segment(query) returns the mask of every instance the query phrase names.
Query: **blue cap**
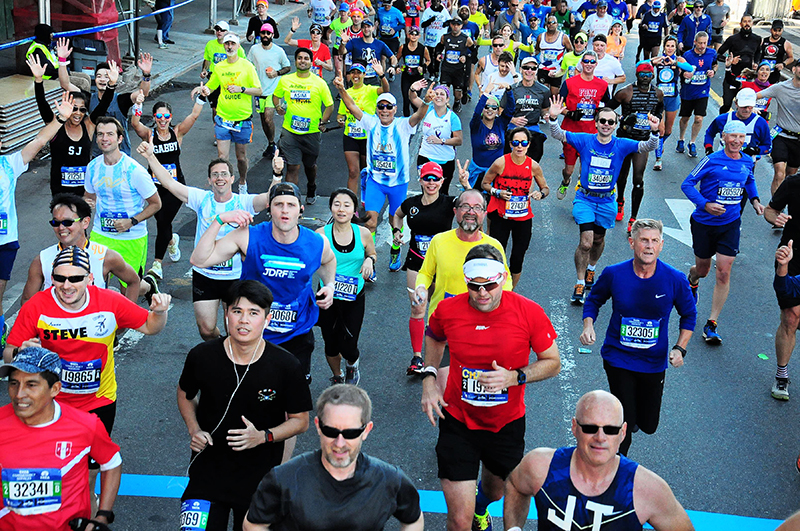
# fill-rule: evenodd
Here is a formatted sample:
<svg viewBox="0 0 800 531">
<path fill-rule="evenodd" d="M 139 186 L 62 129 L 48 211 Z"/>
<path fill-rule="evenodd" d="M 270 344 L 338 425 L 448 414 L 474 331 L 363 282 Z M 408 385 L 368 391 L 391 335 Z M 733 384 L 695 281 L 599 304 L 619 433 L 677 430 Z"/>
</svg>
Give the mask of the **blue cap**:
<svg viewBox="0 0 800 531">
<path fill-rule="evenodd" d="M 8 376 L 12 369 L 16 369 L 29 374 L 35 374 L 47 371 L 57 375 L 60 379 L 61 373 L 61 361 L 58 355 L 47 349 L 40 347 L 28 347 L 20 351 L 11 363 L 3 365 L 0 369 L 0 377 Z"/>
<path fill-rule="evenodd" d="M 350 7 L 349 6 L 346 2 L 342 2 L 342 3 L 339 7 L 339 11 L 345 11 L 345 12 L 349 11 Z"/>
<path fill-rule="evenodd" d="M 723 134 L 746 134 L 746 128 L 744 122 L 737 120 L 728 120 L 723 130 Z"/>
<path fill-rule="evenodd" d="M 362 64 L 355 62 L 357 63 L 354 63 L 350 66 L 348 71 L 358 70 L 362 73 L 366 72 L 365 66 Z"/>
<path fill-rule="evenodd" d="M 652 5 L 653 8 L 655 9 L 659 9 L 662 7 L 662 3 L 658 0 L 655 0 Z"/>
<path fill-rule="evenodd" d="M 366 18 L 362 21 L 362 25 L 374 26 L 372 25 L 374 25 L 372 21 L 368 18 Z"/>
</svg>

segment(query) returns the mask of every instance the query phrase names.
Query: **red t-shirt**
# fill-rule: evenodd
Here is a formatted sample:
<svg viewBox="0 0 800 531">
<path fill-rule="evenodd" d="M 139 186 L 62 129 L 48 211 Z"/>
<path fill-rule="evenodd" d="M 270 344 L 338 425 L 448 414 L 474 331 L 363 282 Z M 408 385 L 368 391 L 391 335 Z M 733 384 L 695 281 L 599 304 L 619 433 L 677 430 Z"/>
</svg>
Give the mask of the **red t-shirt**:
<svg viewBox="0 0 800 531">
<path fill-rule="evenodd" d="M 317 59 L 324 62 L 331 59 L 330 51 L 327 45 L 320 43 L 319 47 L 315 52 L 312 48 L 312 41 L 309 39 L 298 39 L 298 46 L 312 50 L 312 61 L 311 72 L 322 77 L 322 67 L 315 64 Z"/>
<path fill-rule="evenodd" d="M 67 311 L 57 300 L 52 288 L 37 293 L 21 308 L 8 338 L 8 344 L 19 346 L 26 340 L 36 337 L 40 339 L 42 346 L 58 354 L 62 361 L 62 390 L 58 397 L 60 402 L 88 412 L 116 401 L 117 387 L 115 376 L 113 348 L 117 328 L 140 328 L 148 319 L 148 311 L 116 292 L 94 286 L 87 286 L 87 303 L 79 311 Z"/>
<path fill-rule="evenodd" d="M 477 372 L 491 370 L 493 360 L 510 371 L 527 366 L 530 362 L 530 351 L 542 352 L 551 347 L 557 335 L 549 319 L 538 304 L 516 293 L 504 291 L 500 305 L 492 312 L 484 313 L 472 307 L 469 303 L 468 292 L 441 301 L 429 319 L 429 331 L 435 339 L 447 341 L 450 351 L 450 368 L 443 400 L 448 403 L 447 411 L 470 429 L 478 429 L 497 432 L 507 424 L 525 415 L 524 386 L 514 386 L 495 394 L 488 393 L 477 383 Z"/>
<path fill-rule="evenodd" d="M 565 86 L 567 93 L 565 101 L 566 108 L 570 111 L 577 110 L 582 112 L 585 116 L 578 122 L 565 117 L 562 123 L 562 128 L 567 131 L 596 133 L 596 128 L 593 115 L 608 91 L 608 84 L 605 80 L 595 77 L 590 81 L 586 81 L 579 75 L 566 79 Z"/>
<path fill-rule="evenodd" d="M 517 221 L 522 221 L 530 219 L 534 216 L 531 209 L 529 195 L 531 191 L 533 178 L 532 173 L 532 158 L 526 157 L 522 165 L 514 164 L 510 153 L 504 156 L 504 172 L 495 178 L 492 184 L 494 188 L 506 191 L 511 191 L 512 195 L 511 200 L 505 200 L 491 195 L 487 212 L 496 212 L 504 218 Z"/>
<path fill-rule="evenodd" d="M 89 478 L 87 455 L 99 462 L 102 470 L 109 470 L 121 465 L 120 448 L 110 438 L 98 417 L 57 402 L 57 415 L 60 408 L 60 416 L 52 423 L 35 427 L 28 426 L 18 419 L 10 404 L 0 408 L 0 465 L 3 489 L 2 509 L 0 509 L 0 531 L 17 531 L 22 529 L 64 531 L 69 531 L 68 521 L 77 517 L 90 518 Z"/>
</svg>

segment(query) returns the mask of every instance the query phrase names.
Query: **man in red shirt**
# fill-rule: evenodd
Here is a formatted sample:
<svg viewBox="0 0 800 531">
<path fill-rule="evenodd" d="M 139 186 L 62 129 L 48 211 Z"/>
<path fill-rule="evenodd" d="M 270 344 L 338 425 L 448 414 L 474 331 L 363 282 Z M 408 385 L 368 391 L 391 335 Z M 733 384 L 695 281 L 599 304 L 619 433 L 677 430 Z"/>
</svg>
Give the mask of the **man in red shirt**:
<svg viewBox="0 0 800 531">
<path fill-rule="evenodd" d="M 502 254 L 491 245 L 477 245 L 467 254 L 463 269 L 469 292 L 442 300 L 430 317 L 426 337 L 426 366 L 423 370 L 422 408 L 434 426 L 436 414 L 440 419 L 437 447 L 438 472 L 448 509 L 447 529 L 491 529 L 491 520 L 486 506 L 502 497 L 505 479 L 521 460 L 524 452 L 525 418 L 524 384 L 544 380 L 558 375 L 561 367 L 555 332 L 549 319 L 538 304 L 513 292 L 502 292 L 507 276 Z M 451 370 L 447 371 L 444 393 L 437 385 L 436 377 L 446 343 L 450 349 Z M 481 462 L 484 468 L 476 493 L 476 480 Z M 531 349 L 538 358 L 530 363 Z M 501 337 L 503 349 L 496 348 Z"/>
<path fill-rule="evenodd" d="M 30 347 L 19 352 L 13 362 L 0 367 L 0 377 L 8 376 L 8 389 L 11 403 L 0 409 L 0 456 L 3 496 L 0 512 L 0 531 L 27 529 L 70 530 L 69 521 L 78 518 L 91 518 L 87 455 L 99 462 L 102 479 L 99 508 L 93 521 L 98 524 L 108 524 L 114 521 L 113 505 L 119 488 L 121 476 L 121 459 L 118 446 L 112 442 L 101 421 L 95 416 L 54 400 L 61 389 L 62 366 L 58 355 L 42 347 Z M 99 528 L 92 522 L 86 529 L 91 531 Z"/>
</svg>

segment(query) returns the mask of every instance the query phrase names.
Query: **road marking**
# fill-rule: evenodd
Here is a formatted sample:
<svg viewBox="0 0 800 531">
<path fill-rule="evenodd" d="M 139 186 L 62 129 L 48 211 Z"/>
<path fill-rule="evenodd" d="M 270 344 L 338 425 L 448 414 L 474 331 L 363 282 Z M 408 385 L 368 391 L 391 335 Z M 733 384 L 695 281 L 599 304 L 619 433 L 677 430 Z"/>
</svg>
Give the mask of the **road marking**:
<svg viewBox="0 0 800 531">
<path fill-rule="evenodd" d="M 680 229 L 668 227 L 664 227 L 664 233 L 668 235 L 691 248 L 692 246 L 692 238 L 690 220 L 691 215 L 695 209 L 694 203 L 687 199 L 664 199 L 672 212 L 680 227 Z"/>
<path fill-rule="evenodd" d="M 714 91 L 710 89 L 710 97 L 721 107 L 724 103 L 722 98 Z"/>
</svg>

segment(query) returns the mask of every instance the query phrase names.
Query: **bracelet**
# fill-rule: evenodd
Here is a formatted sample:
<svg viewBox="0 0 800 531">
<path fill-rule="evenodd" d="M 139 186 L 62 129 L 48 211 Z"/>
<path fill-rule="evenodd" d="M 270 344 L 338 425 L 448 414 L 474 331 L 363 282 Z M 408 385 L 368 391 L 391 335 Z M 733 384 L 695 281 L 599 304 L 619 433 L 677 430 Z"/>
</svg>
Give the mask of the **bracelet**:
<svg viewBox="0 0 800 531">
<path fill-rule="evenodd" d="M 376 263 L 376 257 L 372 255 L 369 255 L 365 258 L 371 259 L 373 263 L 373 267 Z"/>
<path fill-rule="evenodd" d="M 273 170 L 273 179 L 282 179 L 282 173 L 275 173 Z"/>
<path fill-rule="evenodd" d="M 112 90 L 116 89 L 117 85 L 116 83 L 114 84 L 110 84 L 110 82 L 107 86 L 107 88 L 112 89 Z"/>
<path fill-rule="evenodd" d="M 55 117 L 57 121 L 61 124 L 65 124 L 67 121 L 68 120 L 62 120 L 60 116 L 60 114 L 56 114 Z"/>
<path fill-rule="evenodd" d="M 222 221 L 220 215 L 216 215 L 215 218 L 216 221 L 222 226 L 226 225 L 224 224 L 226 223 Z"/>
<path fill-rule="evenodd" d="M 687 351 L 686 349 L 676 344 L 672 348 L 672 350 L 677 350 L 681 353 L 683 358 L 685 358 Z"/>
<path fill-rule="evenodd" d="M 402 234 L 403 230 L 399 228 L 395 227 L 392 228 L 392 233 L 393 235 L 398 233 Z"/>
<path fill-rule="evenodd" d="M 149 74 L 143 74 L 142 81 L 145 82 L 150 82 L 151 80 L 151 75 Z"/>
<path fill-rule="evenodd" d="M 438 375 L 438 371 L 435 367 L 431 366 L 427 366 L 422 369 L 421 374 L 422 378 L 424 379 L 429 376 L 437 377 Z"/>
<path fill-rule="evenodd" d="M 59 56 L 58 58 L 58 62 L 61 64 L 65 64 L 69 62 L 68 61 L 67 58 L 63 58 Z"/>
<path fill-rule="evenodd" d="M 195 98 L 195 103 L 201 105 L 205 105 L 207 102 L 207 100 L 203 99 L 203 97 L 199 95 L 198 95 L 196 99 Z"/>
</svg>

